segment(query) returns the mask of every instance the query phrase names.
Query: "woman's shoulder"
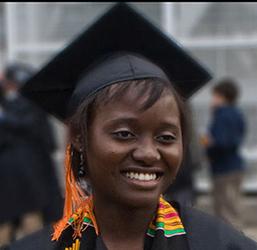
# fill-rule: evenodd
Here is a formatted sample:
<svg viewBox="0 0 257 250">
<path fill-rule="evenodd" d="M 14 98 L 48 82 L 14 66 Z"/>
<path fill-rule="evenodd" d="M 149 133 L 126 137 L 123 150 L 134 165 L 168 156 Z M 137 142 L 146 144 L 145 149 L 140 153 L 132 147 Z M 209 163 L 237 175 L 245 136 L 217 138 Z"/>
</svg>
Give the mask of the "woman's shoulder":
<svg viewBox="0 0 257 250">
<path fill-rule="evenodd" d="M 70 247 L 66 247 L 68 246 L 72 246 L 73 241 L 73 237 L 72 236 L 74 231 L 73 231 L 72 227 L 69 227 L 65 229 L 58 241 L 52 241 L 51 238 L 53 234 L 53 227 L 49 225 L 45 227 L 41 230 L 14 242 L 8 246 L 0 248 L 0 250 L 63 250 Z M 84 245 L 88 246 L 89 249 L 93 249 L 91 245 L 94 245 L 95 236 L 93 228 L 90 227 L 87 231 L 87 236 L 86 240 L 83 241 Z"/>
<path fill-rule="evenodd" d="M 52 228 L 51 226 L 47 226 L 41 230 L 30 235 L 24 238 L 13 243 L 9 246 L 1 248 L 1 250 L 49 250 L 54 250 L 58 249 L 57 244 L 52 242 L 51 240 Z"/>
<path fill-rule="evenodd" d="M 217 250 L 215 249 L 224 250 L 232 249 L 235 250 L 257 250 L 257 243 L 244 235 L 244 233 L 237 230 L 231 225 L 226 223 L 220 219 L 194 208 L 180 206 L 179 208 L 181 216 L 182 221 L 184 224 L 185 229 L 187 233 L 187 237 L 190 245 L 192 249 L 210 249 Z"/>
</svg>

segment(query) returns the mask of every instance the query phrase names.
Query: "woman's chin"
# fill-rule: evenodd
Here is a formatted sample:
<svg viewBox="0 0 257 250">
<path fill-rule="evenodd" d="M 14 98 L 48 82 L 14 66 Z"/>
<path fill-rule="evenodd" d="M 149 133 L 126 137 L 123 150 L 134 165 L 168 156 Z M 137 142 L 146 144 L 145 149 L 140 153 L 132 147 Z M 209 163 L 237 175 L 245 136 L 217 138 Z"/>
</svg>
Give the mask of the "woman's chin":
<svg viewBox="0 0 257 250">
<path fill-rule="evenodd" d="M 119 201 L 120 205 L 125 206 L 131 208 L 149 208 L 154 206 L 157 205 L 159 200 L 160 194 L 159 192 L 139 192 L 135 193 L 123 194 L 118 198 L 118 203 Z"/>
</svg>

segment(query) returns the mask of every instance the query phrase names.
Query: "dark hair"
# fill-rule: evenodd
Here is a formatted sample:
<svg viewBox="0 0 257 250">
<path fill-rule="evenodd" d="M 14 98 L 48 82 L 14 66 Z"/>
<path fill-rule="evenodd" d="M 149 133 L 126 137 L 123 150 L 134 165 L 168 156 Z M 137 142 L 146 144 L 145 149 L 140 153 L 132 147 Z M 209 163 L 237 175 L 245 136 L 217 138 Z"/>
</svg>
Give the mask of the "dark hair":
<svg viewBox="0 0 257 250">
<path fill-rule="evenodd" d="M 238 85 L 234 79 L 230 78 L 225 78 L 220 81 L 213 87 L 213 92 L 218 94 L 224 97 L 229 104 L 235 104 L 239 96 L 239 89 Z"/>
<path fill-rule="evenodd" d="M 177 93 L 170 83 L 164 82 L 159 79 L 155 78 L 146 78 L 148 79 L 132 80 L 126 81 L 111 85 L 99 91 L 83 101 L 79 106 L 76 111 L 74 115 L 67 120 L 67 125 L 69 126 L 70 132 L 71 140 L 76 140 L 77 135 L 80 135 L 80 144 L 81 142 L 83 153 L 87 145 L 88 129 L 97 109 L 100 105 L 104 105 L 113 100 L 116 100 L 121 98 L 131 89 L 135 90 L 135 100 L 143 96 L 147 97 L 144 101 L 140 110 L 144 111 L 151 107 L 161 96 L 164 90 L 170 91 L 174 96 L 179 109 L 180 117 L 180 121 L 182 133 L 183 153 L 185 152 L 185 146 L 187 139 L 188 132 L 187 130 L 188 126 L 187 117 L 186 112 L 187 114 L 186 108 L 184 104 L 184 100 Z M 80 160 L 80 156 L 76 149 L 72 146 L 73 154 L 71 163 L 75 178 L 78 179 L 78 171 Z"/>
</svg>

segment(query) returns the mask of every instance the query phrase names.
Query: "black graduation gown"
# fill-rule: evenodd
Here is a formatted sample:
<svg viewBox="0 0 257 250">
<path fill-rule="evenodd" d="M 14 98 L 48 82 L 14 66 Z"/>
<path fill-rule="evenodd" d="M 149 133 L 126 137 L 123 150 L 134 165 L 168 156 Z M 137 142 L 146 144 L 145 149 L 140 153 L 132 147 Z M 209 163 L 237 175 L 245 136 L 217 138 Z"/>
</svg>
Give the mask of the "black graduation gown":
<svg viewBox="0 0 257 250">
<path fill-rule="evenodd" d="M 54 201 L 58 199 L 58 204 L 62 205 L 62 200 L 61 193 L 56 187 L 58 183 L 55 177 L 54 169 L 50 157 L 50 155 L 46 148 L 51 148 L 50 144 L 54 144 L 50 140 L 49 127 L 46 121 L 46 116 L 37 108 L 27 100 L 21 96 L 17 96 L 14 100 L 5 100 L 2 103 L 4 111 L 4 116 L 0 120 L 0 150 L 0 198 L 1 202 L 0 211 L 0 224 L 12 221 L 29 212 L 36 211 L 41 211 L 46 208 L 50 199 L 53 207 Z M 51 214 L 51 219 L 58 219 L 61 214 L 61 206 L 53 217 Z M 54 209 L 58 207 L 54 205 Z"/>
<path fill-rule="evenodd" d="M 41 179 L 44 179 L 44 188 L 47 194 L 47 201 L 46 205 L 42 211 L 45 224 L 51 223 L 58 220 L 62 217 L 62 213 L 64 204 L 64 199 L 62 196 L 61 188 L 58 184 L 58 180 L 53 159 L 52 159 L 51 155 L 57 148 L 57 143 L 55 138 L 54 133 L 53 127 L 48 118 L 47 113 L 41 110 L 37 111 L 39 117 L 38 121 L 38 125 L 40 129 L 38 129 L 39 133 L 37 135 L 37 141 L 42 143 L 37 143 L 40 148 L 41 156 L 43 164 L 42 175 Z"/>
<path fill-rule="evenodd" d="M 170 238 L 165 238 L 160 230 L 154 238 L 146 237 L 145 246 L 145 250 L 223 250 L 257 250 L 257 243 L 247 237 L 242 233 L 236 230 L 231 226 L 223 222 L 219 219 L 192 208 L 186 207 L 181 207 L 179 210 L 181 219 L 187 233 L 186 235 L 175 236 Z M 55 243 L 50 242 L 51 226 L 44 228 L 43 230 L 16 242 L 8 248 L 2 248 L 2 250 L 63 250 L 67 247 L 71 246 L 71 233 L 68 229 L 63 235 L 63 239 L 59 242 Z M 89 228 L 85 231 L 86 237 L 82 237 L 80 250 L 107 250 L 101 237 L 96 237 L 93 228 Z"/>
<path fill-rule="evenodd" d="M 0 198 L 1 202 L 0 211 L 0 223 L 8 222 L 17 218 L 25 213 L 38 210 L 42 208 L 47 200 L 47 195 L 43 188 L 44 184 L 42 179 L 40 177 L 40 172 L 43 167 L 43 163 L 38 148 L 34 139 L 34 133 L 38 130 L 37 117 L 33 107 L 23 98 L 19 96 L 13 100 L 7 100 L 3 103 L 4 115 L 0 121 L 1 133 L 3 136 L 0 138 L 1 142 L 0 163 L 1 167 L 0 172 Z"/>
</svg>

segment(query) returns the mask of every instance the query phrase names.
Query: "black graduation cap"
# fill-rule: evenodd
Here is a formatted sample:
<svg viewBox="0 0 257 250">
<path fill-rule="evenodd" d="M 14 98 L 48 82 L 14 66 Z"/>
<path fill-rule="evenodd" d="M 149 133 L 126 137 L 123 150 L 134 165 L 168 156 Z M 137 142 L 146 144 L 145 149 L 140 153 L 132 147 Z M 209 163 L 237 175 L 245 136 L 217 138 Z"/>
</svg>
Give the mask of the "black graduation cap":
<svg viewBox="0 0 257 250">
<path fill-rule="evenodd" d="M 28 98 L 37 103 L 47 111 L 62 120 L 66 118 L 69 104 L 74 107 L 83 99 L 102 88 L 110 84 L 121 81 L 151 77 L 156 77 L 166 80 L 168 77 L 178 91 L 183 97 L 188 98 L 208 81 L 211 79 L 209 72 L 195 60 L 176 42 L 168 37 L 141 15 L 127 4 L 123 3 L 118 3 L 81 34 L 45 66 L 28 81 L 21 91 Z"/>
</svg>

